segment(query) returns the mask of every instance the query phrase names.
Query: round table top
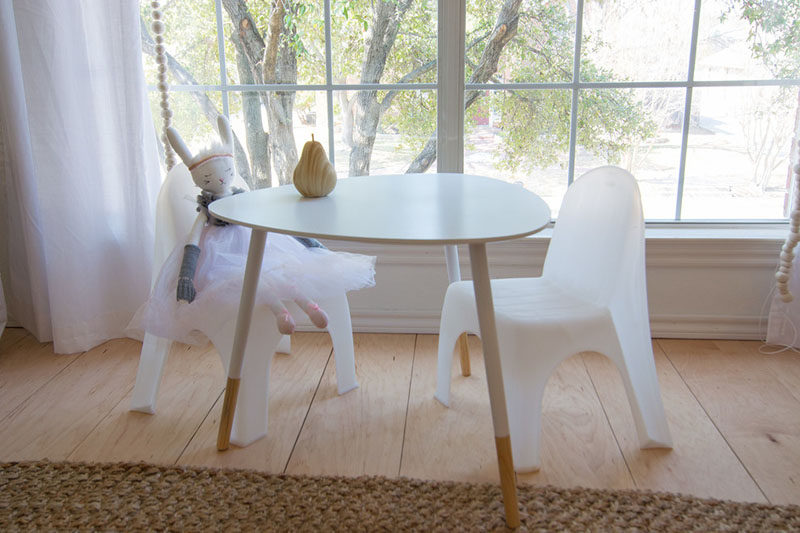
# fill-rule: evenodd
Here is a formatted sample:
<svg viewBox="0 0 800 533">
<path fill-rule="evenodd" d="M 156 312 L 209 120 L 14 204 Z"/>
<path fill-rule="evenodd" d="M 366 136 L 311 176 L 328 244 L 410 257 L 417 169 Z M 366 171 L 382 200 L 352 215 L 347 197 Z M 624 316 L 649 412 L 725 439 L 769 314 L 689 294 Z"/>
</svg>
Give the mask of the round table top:
<svg viewBox="0 0 800 533">
<path fill-rule="evenodd" d="M 299 236 L 379 243 L 408 244 L 442 244 L 481 243 L 524 237 L 540 230 L 550 222 L 550 209 L 540 197 L 518 185 L 480 176 L 450 173 L 378 175 L 345 178 L 338 181 L 335 189 L 327 197 L 305 198 L 291 185 L 256 190 L 223 198 L 212 203 L 208 210 L 217 218 L 248 227 Z"/>
</svg>

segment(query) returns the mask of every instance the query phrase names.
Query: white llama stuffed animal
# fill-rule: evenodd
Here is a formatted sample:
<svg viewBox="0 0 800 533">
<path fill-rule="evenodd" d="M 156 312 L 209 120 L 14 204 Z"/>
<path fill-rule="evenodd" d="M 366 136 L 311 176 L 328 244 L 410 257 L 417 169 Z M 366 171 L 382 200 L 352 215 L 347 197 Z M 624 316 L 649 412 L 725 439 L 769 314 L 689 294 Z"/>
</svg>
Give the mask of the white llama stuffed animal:
<svg viewBox="0 0 800 533">
<path fill-rule="evenodd" d="M 228 224 L 212 216 L 206 207 L 214 200 L 244 191 L 232 185 L 237 176 L 234 164 L 233 151 L 233 137 L 229 123 L 224 115 L 218 115 L 218 127 L 222 144 L 202 151 L 195 155 L 192 154 L 175 128 L 171 127 L 167 129 L 167 136 L 172 147 L 187 167 L 196 185 L 202 190 L 198 198 L 198 215 L 187 238 L 178 277 L 177 300 L 191 304 L 197 295 L 194 284 L 195 273 L 201 252 L 200 245 L 202 235 L 205 228 L 210 225 L 223 226 Z M 271 291 L 265 291 L 269 293 L 263 295 L 276 317 L 279 331 L 283 334 L 291 334 L 295 328 L 295 321 L 278 296 Z M 292 296 L 295 302 L 309 317 L 314 325 L 320 328 L 326 327 L 328 319 L 326 313 L 314 302 L 308 299 L 297 288 Z M 321 247 L 322 245 L 312 239 L 296 239 L 306 247 Z"/>
</svg>

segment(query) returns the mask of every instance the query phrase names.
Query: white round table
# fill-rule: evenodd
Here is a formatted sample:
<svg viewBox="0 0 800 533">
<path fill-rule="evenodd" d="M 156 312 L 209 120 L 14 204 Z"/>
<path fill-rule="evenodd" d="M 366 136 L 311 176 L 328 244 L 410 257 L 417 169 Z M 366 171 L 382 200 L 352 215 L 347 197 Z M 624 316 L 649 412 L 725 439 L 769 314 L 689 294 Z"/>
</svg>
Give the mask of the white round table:
<svg viewBox="0 0 800 533">
<path fill-rule="evenodd" d="M 375 175 L 342 179 L 329 196 L 320 198 L 303 198 L 292 185 L 258 190 L 221 199 L 209 205 L 209 211 L 217 218 L 252 228 L 251 238 L 231 358 L 218 440 L 218 449 L 225 450 L 228 446 L 244 352 L 253 309 L 255 293 L 268 231 L 308 237 L 390 244 L 432 244 L 445 245 L 468 244 L 496 443 L 499 469 L 507 522 L 513 527 L 519 524 L 518 508 L 504 391 L 486 251 L 486 242 L 512 239 L 534 234 L 550 222 L 550 210 L 541 198 L 520 186 L 485 177 L 459 174 L 433 173 L 428 174 Z"/>
</svg>

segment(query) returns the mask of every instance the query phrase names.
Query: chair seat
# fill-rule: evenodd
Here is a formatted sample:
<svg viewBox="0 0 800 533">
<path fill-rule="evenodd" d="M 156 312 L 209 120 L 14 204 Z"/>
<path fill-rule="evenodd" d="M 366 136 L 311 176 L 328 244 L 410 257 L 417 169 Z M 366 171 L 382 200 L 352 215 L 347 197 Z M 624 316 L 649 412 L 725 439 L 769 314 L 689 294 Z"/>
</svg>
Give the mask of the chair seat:
<svg viewBox="0 0 800 533">
<path fill-rule="evenodd" d="M 543 326 L 560 325 L 568 322 L 573 325 L 609 319 L 610 315 L 606 307 L 598 306 L 562 289 L 550 281 L 542 278 L 512 278 L 491 280 L 491 285 L 497 326 L 510 327 L 518 326 L 528 328 L 534 323 Z M 460 281 L 449 286 L 448 292 L 457 293 L 459 301 L 462 299 L 474 308 L 474 294 L 472 281 Z"/>
</svg>

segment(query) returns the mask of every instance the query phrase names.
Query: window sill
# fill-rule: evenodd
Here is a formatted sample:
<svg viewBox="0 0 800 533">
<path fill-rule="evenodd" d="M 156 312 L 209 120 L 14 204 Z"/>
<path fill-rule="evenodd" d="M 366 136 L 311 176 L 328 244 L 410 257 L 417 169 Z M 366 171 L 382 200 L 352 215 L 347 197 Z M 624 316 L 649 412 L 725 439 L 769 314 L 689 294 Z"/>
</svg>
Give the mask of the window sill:
<svg viewBox="0 0 800 533">
<path fill-rule="evenodd" d="M 715 223 L 693 223 L 677 224 L 655 223 L 648 224 L 645 231 L 646 240 L 705 240 L 770 241 L 783 242 L 789 230 L 788 222 L 784 223 L 757 223 L 753 224 Z M 541 231 L 527 238 L 532 239 L 545 239 L 549 240 L 552 235 L 552 224 Z"/>
</svg>

